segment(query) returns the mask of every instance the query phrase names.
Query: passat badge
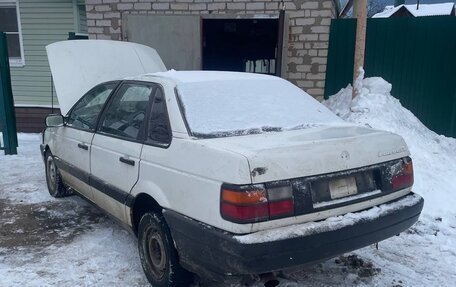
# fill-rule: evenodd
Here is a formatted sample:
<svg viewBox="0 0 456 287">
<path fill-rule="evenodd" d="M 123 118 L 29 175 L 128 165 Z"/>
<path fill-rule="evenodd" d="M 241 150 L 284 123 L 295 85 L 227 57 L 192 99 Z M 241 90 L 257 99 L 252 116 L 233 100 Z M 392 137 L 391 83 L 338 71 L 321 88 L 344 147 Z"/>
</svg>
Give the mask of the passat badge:
<svg viewBox="0 0 456 287">
<path fill-rule="evenodd" d="M 406 147 L 401 147 L 399 148 L 394 150 L 382 151 L 378 152 L 378 157 L 383 157 L 395 154 L 402 153 L 407 151 Z"/>
</svg>

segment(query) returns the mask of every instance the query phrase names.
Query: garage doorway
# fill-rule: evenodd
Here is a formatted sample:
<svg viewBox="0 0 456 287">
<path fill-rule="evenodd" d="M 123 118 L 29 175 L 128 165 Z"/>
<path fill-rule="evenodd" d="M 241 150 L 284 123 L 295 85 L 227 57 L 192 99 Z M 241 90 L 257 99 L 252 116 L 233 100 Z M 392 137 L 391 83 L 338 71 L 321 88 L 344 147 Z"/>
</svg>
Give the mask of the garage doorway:
<svg viewBox="0 0 456 287">
<path fill-rule="evenodd" d="M 273 19 L 202 19 L 202 70 L 218 70 L 261 73 L 274 75 L 278 74 L 278 67 L 281 61 L 278 61 L 278 47 L 281 46 L 279 42 L 279 18 Z"/>
<path fill-rule="evenodd" d="M 215 18 L 209 15 L 146 15 L 124 15 L 122 32 L 124 40 L 143 44 L 155 48 L 168 69 L 185 70 L 222 70 L 260 73 L 277 75 L 282 77 L 286 76 L 286 71 L 288 39 L 288 16 L 283 10 L 275 18 L 253 18 L 249 16 L 245 18 Z"/>
</svg>

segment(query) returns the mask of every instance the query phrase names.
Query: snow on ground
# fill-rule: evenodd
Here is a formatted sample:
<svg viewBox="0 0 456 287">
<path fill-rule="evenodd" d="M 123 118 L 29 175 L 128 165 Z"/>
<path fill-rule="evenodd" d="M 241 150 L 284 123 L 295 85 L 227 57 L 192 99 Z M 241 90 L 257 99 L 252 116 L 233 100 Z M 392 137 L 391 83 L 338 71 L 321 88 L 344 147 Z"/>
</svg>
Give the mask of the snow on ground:
<svg viewBox="0 0 456 287">
<path fill-rule="evenodd" d="M 414 191 L 425 197 L 425 207 L 419 223 L 400 235 L 381 242 L 378 249 L 370 246 L 325 262 L 283 274 L 280 286 L 453 286 L 456 281 L 456 208 L 456 184 L 454 180 L 456 173 L 456 140 L 437 135 L 426 128 L 408 111 L 401 107 L 400 103 L 389 95 L 390 85 L 377 77 L 363 80 L 363 95 L 351 102 L 351 88 L 344 89 L 324 104 L 348 121 L 394 132 L 403 136 L 410 147 L 415 167 L 415 182 Z M 135 237 L 79 198 L 75 196 L 57 200 L 48 195 L 44 175 L 44 167 L 39 151 L 40 135 L 19 134 L 19 156 L 0 156 L 0 286 L 149 286 L 140 266 Z M 212 286 L 225 286 L 228 284 L 220 283 Z M 256 282 L 255 287 L 263 285 Z"/>
<path fill-rule="evenodd" d="M 46 183 L 43 173 L 43 164 L 39 150 L 40 135 L 36 134 L 20 134 L 20 143 L 19 154 L 15 156 L 4 156 L 2 151 L 0 151 L 0 198 L 8 198 L 19 204 L 24 202 L 33 203 L 52 200 L 47 194 L 43 192 L 42 188 Z"/>
</svg>

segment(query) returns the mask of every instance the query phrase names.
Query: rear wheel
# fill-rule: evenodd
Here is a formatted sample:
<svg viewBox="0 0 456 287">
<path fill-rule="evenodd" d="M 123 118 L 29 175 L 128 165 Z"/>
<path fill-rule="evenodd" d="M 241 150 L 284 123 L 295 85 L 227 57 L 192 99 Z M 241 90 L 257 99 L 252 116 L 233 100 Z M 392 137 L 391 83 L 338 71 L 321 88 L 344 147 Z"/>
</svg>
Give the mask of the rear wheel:
<svg viewBox="0 0 456 287">
<path fill-rule="evenodd" d="M 169 229 L 162 215 L 155 212 L 147 212 L 142 217 L 139 224 L 138 233 L 138 244 L 141 263 L 146 276 L 152 286 L 156 287 L 187 286 L 191 283 L 192 277 L 191 273 L 182 268 L 179 263 L 178 255 L 173 243 Z"/>
<path fill-rule="evenodd" d="M 58 198 L 73 194 L 66 187 L 63 182 L 57 167 L 55 163 L 55 159 L 50 151 L 47 151 L 45 155 L 45 167 L 46 179 L 48 190 L 51 196 Z"/>
</svg>

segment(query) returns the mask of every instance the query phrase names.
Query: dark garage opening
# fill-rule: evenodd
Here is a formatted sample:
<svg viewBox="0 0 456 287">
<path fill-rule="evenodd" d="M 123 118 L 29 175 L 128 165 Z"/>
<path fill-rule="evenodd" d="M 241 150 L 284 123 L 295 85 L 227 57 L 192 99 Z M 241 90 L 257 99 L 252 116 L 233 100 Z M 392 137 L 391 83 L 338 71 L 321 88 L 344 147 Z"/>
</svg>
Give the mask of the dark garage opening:
<svg viewBox="0 0 456 287">
<path fill-rule="evenodd" d="M 203 19 L 203 49 L 202 58 L 203 70 L 221 70 L 230 71 L 251 72 L 276 75 L 279 20 L 280 19 Z"/>
</svg>

